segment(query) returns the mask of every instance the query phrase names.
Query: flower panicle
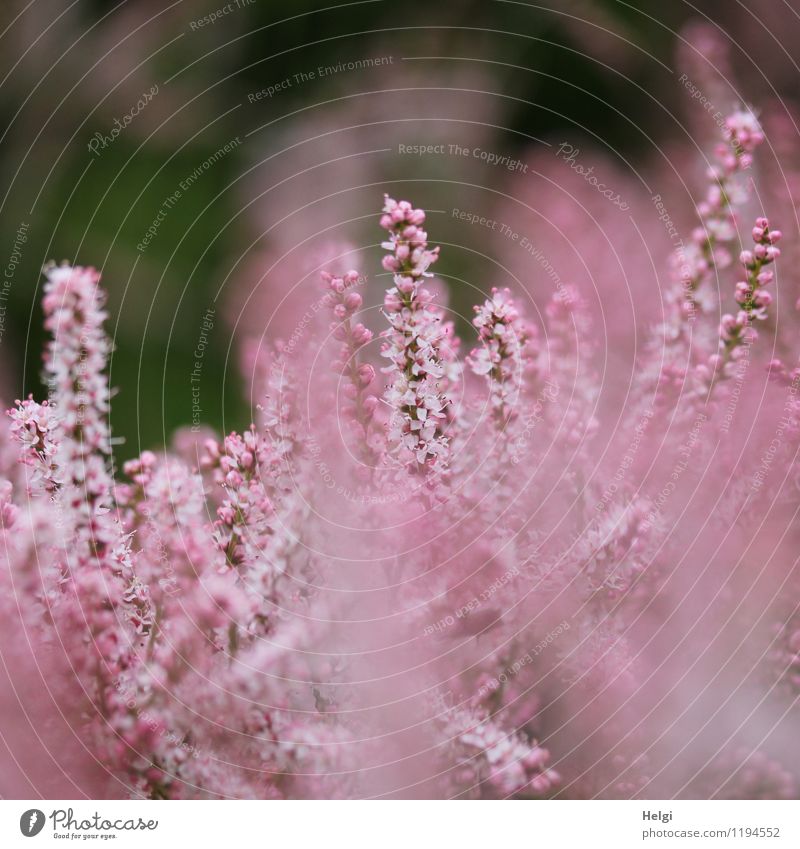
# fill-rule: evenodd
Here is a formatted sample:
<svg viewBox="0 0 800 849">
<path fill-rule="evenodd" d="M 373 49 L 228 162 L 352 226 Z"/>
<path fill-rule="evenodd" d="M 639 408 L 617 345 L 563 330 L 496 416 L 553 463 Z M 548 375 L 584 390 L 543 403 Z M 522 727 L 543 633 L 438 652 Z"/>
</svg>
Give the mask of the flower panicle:
<svg viewBox="0 0 800 849">
<path fill-rule="evenodd" d="M 59 480 L 56 459 L 59 446 L 61 423 L 54 407 L 46 400 L 40 404 L 30 396 L 23 401 L 17 400 L 14 407 L 6 411 L 11 420 L 10 434 L 21 445 L 20 461 L 32 469 L 33 474 L 29 484 L 33 487 L 40 483 L 49 493 L 58 490 Z"/>
<path fill-rule="evenodd" d="M 481 711 L 472 711 L 463 707 L 449 710 L 445 715 L 444 728 L 454 747 L 462 752 L 462 773 L 457 776 L 459 785 L 468 787 L 485 782 L 487 792 L 494 798 L 504 798 L 514 795 L 540 797 L 548 795 L 561 784 L 561 776 L 549 766 L 550 752 L 523 733 L 504 730 L 494 718 Z"/>
<path fill-rule="evenodd" d="M 726 118 L 722 127 L 722 139 L 715 148 L 714 160 L 707 170 L 708 184 L 704 198 L 696 207 L 700 225 L 692 231 L 690 243 L 676 251 L 673 257 L 673 265 L 680 283 L 680 290 L 677 296 L 678 314 L 677 334 L 685 322 L 693 322 L 698 313 L 706 310 L 705 294 L 701 291 L 710 280 L 715 270 L 727 268 L 732 262 L 731 248 L 736 238 L 736 212 L 747 199 L 748 193 L 741 177 L 752 165 L 754 151 L 764 140 L 763 130 L 752 111 L 743 108 L 735 111 Z"/>
<path fill-rule="evenodd" d="M 387 291 L 384 300 L 384 312 L 391 327 L 383 333 L 381 355 L 391 363 L 383 370 L 393 378 L 384 398 L 393 412 L 389 424 L 389 448 L 403 464 L 440 478 L 446 472 L 450 455 L 449 437 L 445 435 L 451 403 L 441 390 L 447 376 L 440 351 L 446 342 L 446 332 L 432 295 L 422 284 L 430 266 L 439 258 L 438 248 L 430 249 L 424 228 L 425 212 L 406 201 L 397 201 L 386 195 L 380 224 L 390 235 L 382 245 L 389 253 L 383 258 L 383 267 L 393 274 L 394 286 Z"/>
<path fill-rule="evenodd" d="M 205 468 L 213 470 L 214 479 L 224 494 L 223 501 L 217 509 L 214 538 L 217 545 L 224 554 L 227 566 L 234 568 L 245 566 L 255 558 L 272 532 L 271 523 L 275 508 L 263 476 L 269 473 L 274 457 L 272 446 L 257 433 L 255 426 L 240 434 L 234 431 L 225 437 L 221 444 L 214 439 L 207 439 L 202 463 Z"/>
<path fill-rule="evenodd" d="M 374 434 L 376 411 L 379 403 L 378 399 L 370 390 L 375 378 L 375 369 L 370 363 L 360 361 L 361 352 L 373 338 L 373 334 L 356 316 L 363 304 L 363 297 L 355 290 L 361 279 L 357 271 L 351 270 L 341 276 L 335 276 L 323 271 L 322 278 L 328 290 L 327 298 L 333 317 L 330 327 L 334 339 L 340 343 L 339 355 L 331 365 L 332 370 L 344 378 L 342 410 L 358 442 L 362 460 L 369 467 L 374 465 L 381 455 Z"/>
<path fill-rule="evenodd" d="M 43 303 L 45 326 L 52 336 L 45 353 L 45 372 L 50 395 L 57 405 L 65 438 L 71 442 L 73 450 L 82 456 L 98 453 L 104 455 L 110 454 L 110 433 L 108 425 L 110 394 L 105 369 L 111 346 L 103 326 L 107 316 L 105 309 L 105 293 L 99 285 L 100 275 L 94 268 L 64 265 L 47 267 Z"/>
<path fill-rule="evenodd" d="M 470 367 L 476 375 L 485 377 L 489 384 L 491 409 L 498 425 L 504 428 L 518 413 L 519 399 L 523 389 L 526 366 L 526 351 L 533 339 L 533 329 L 527 326 L 512 299 L 510 290 L 493 288 L 490 297 L 481 305 L 475 307 L 476 316 L 472 322 L 477 330 L 480 346 L 473 349 L 467 360 Z"/>
<path fill-rule="evenodd" d="M 782 237 L 782 231 L 770 228 L 767 217 L 758 217 L 752 231 L 754 248 L 741 251 L 739 259 L 745 273 L 745 279 L 736 283 L 734 296 L 739 309 L 736 315 L 729 313 L 723 315 L 718 328 L 719 340 L 718 351 L 710 357 L 707 365 L 698 367 L 699 377 L 708 384 L 709 391 L 720 380 L 729 377 L 731 373 L 731 364 L 740 359 L 748 347 L 758 340 L 758 332 L 755 326 L 756 322 L 767 318 L 767 311 L 772 302 L 772 295 L 767 288 L 774 278 L 774 273 L 770 267 L 781 254 L 777 244 Z"/>
<path fill-rule="evenodd" d="M 138 640 L 147 636 L 154 621 L 148 587 L 137 579 L 130 534 L 125 531 L 114 507 L 114 485 L 108 461 L 110 450 L 109 405 L 110 393 L 105 369 L 111 346 L 103 327 L 106 315 L 99 274 L 95 269 L 63 265 L 46 267 L 43 303 L 45 326 L 52 336 L 45 350 L 45 370 L 50 398 L 38 404 L 31 397 L 11 410 L 11 432 L 22 446 L 20 461 L 33 467 L 35 475 L 55 500 L 63 535 L 57 549 L 59 584 L 55 587 L 58 615 L 65 622 L 89 625 L 96 651 L 83 656 L 80 666 L 92 679 L 98 698 L 102 698 L 107 676 L 116 664 L 125 665 Z M 132 631 L 124 640 L 118 630 L 119 621 Z"/>
</svg>

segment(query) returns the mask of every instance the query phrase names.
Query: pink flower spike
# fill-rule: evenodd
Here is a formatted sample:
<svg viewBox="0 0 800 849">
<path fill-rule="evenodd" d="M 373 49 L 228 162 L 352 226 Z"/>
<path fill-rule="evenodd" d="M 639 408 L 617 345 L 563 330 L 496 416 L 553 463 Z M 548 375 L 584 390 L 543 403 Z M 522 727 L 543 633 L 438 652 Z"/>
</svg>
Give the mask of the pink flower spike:
<svg viewBox="0 0 800 849">
<path fill-rule="evenodd" d="M 405 201 L 397 202 L 386 195 L 384 213 L 391 213 L 391 225 L 386 226 L 384 217 L 380 222 L 389 232 L 389 241 L 383 244 L 391 251 L 389 266 L 396 271 L 393 287 L 386 292 L 384 309 L 391 327 L 382 334 L 385 341 L 381 353 L 392 364 L 384 370 L 395 377 L 384 398 L 394 411 L 389 426 L 389 442 L 393 453 L 402 465 L 415 465 L 439 478 L 446 471 L 449 452 L 449 440 L 444 431 L 451 411 L 449 403 L 441 390 L 445 373 L 443 361 L 447 329 L 429 294 L 421 285 L 423 278 L 430 275 L 428 269 L 438 258 L 438 248 L 429 249 L 423 226 L 426 214 Z"/>
</svg>

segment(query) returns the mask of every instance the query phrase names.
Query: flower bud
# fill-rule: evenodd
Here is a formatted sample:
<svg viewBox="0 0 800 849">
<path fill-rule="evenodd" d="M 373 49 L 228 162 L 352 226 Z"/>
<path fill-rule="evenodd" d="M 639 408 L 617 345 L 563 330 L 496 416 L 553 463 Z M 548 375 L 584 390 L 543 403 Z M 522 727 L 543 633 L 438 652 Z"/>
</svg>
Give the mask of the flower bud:
<svg viewBox="0 0 800 849">
<path fill-rule="evenodd" d="M 348 292 L 344 299 L 344 306 L 351 312 L 360 308 L 362 304 L 362 298 L 360 294 L 356 292 Z"/>
<path fill-rule="evenodd" d="M 362 387 L 368 386 L 373 380 L 375 376 L 375 371 L 372 365 L 368 364 L 362 364 L 358 370 L 358 374 Z"/>
</svg>

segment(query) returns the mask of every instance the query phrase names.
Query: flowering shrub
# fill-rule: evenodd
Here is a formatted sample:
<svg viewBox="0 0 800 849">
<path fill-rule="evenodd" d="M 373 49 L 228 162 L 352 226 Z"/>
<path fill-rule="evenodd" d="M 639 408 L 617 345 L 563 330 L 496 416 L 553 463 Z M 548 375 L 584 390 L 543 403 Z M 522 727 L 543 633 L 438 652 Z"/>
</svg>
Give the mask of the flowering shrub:
<svg viewBox="0 0 800 849">
<path fill-rule="evenodd" d="M 744 612 L 743 550 L 762 546 L 753 495 L 795 509 L 781 482 L 771 483 L 734 437 L 743 365 L 762 359 L 770 378 L 761 409 L 783 408 L 779 454 L 792 469 L 798 440 L 797 369 L 786 368 L 758 338 L 756 324 L 768 327 L 780 232 L 759 215 L 724 303 L 736 306 L 720 318 L 712 282 L 739 254 L 739 211 L 748 198 L 747 172 L 763 135 L 753 114 L 742 111 L 727 119 L 690 245 L 676 252 L 663 322 L 650 336 L 623 420 L 600 458 L 593 447 L 601 430 L 593 321 L 579 290 L 564 284 L 538 312 L 507 289 L 494 289 L 475 310 L 469 354 L 461 361 L 454 324 L 429 282 L 440 251 L 429 244 L 424 211 L 386 196 L 379 224 L 387 234 L 383 267 L 392 279 L 381 308 L 385 329 L 373 333 L 358 271 L 321 275 L 329 326 L 299 350 L 278 344 L 254 356 L 263 391 L 255 424 L 198 446 L 147 451 L 115 473 L 112 462 L 103 295 L 94 269 L 48 267 L 45 295 L 47 401 L 23 400 L 10 409 L 0 491 L 5 622 L 23 631 L 47 688 L 52 714 L 67 716 L 89 766 L 71 777 L 96 795 L 269 798 L 366 796 L 559 797 L 700 795 L 793 796 L 796 777 L 765 753 L 742 745 L 735 727 L 718 741 L 700 733 L 728 695 L 718 645 Z M 760 570 L 761 594 L 785 609 L 760 629 L 742 624 L 771 698 L 788 698 L 798 689 L 798 610 L 778 590 L 789 578 Z M 716 499 L 715 525 L 692 509 L 697 499 Z M 716 685 L 689 684 L 692 671 L 711 667 Z M 685 758 L 675 765 L 676 736 Z"/>
</svg>

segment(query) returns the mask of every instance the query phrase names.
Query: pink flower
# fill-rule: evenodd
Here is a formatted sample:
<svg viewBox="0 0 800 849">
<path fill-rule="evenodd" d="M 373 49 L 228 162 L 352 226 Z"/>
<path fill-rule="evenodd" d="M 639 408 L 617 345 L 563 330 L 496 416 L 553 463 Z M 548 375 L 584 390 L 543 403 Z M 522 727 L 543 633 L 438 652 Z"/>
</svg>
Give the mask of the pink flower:
<svg viewBox="0 0 800 849">
<path fill-rule="evenodd" d="M 701 289 L 707 285 L 715 269 L 724 269 L 731 261 L 730 249 L 736 237 L 735 217 L 737 208 L 746 200 L 747 193 L 740 177 L 751 165 L 753 151 L 765 140 L 759 124 L 751 111 L 740 110 L 727 117 L 723 126 L 724 143 L 719 144 L 715 152 L 717 161 L 708 171 L 709 184 L 705 199 L 696 207 L 703 226 L 693 229 L 691 243 L 676 250 L 673 261 L 676 272 L 675 289 L 670 297 L 674 308 L 666 329 L 668 338 L 673 342 L 684 338 L 687 323 L 693 322 L 697 314 L 705 309 Z"/>
<path fill-rule="evenodd" d="M 330 291 L 329 300 L 335 319 L 331 326 L 334 337 L 341 343 L 338 359 L 334 363 L 334 370 L 343 376 L 347 382 L 342 391 L 346 399 L 340 408 L 348 419 L 357 439 L 358 450 L 366 467 L 373 468 L 382 454 L 375 431 L 375 415 L 377 400 L 368 390 L 375 377 L 375 369 L 368 363 L 359 363 L 361 349 L 371 341 L 372 333 L 360 322 L 353 320 L 362 305 L 362 296 L 352 288 L 360 282 L 357 271 L 350 271 L 342 277 L 336 277 L 326 273 L 322 275 Z"/>
<path fill-rule="evenodd" d="M 450 449 L 446 432 L 450 402 L 442 392 L 445 374 L 442 353 L 446 338 L 439 311 L 433 306 L 431 294 L 421 286 L 423 278 L 430 275 L 427 269 L 438 259 L 438 248 L 429 250 L 427 234 L 422 228 L 425 218 L 424 212 L 413 208 L 407 201 L 397 202 L 386 195 L 381 224 L 391 236 L 382 246 L 393 253 L 385 257 L 384 266 L 394 274 L 394 286 L 388 290 L 383 306 L 391 328 L 384 332 L 381 355 L 391 362 L 383 371 L 394 378 L 384 397 L 393 412 L 389 424 L 389 442 L 391 451 L 403 465 L 413 464 L 440 479 L 447 469 Z"/>
<path fill-rule="evenodd" d="M 472 350 L 468 362 L 474 373 L 487 378 L 490 388 L 490 404 L 501 429 L 512 417 L 516 416 L 523 384 L 525 368 L 524 352 L 532 333 L 522 320 L 508 289 L 500 290 L 493 288 L 492 297 L 479 307 L 475 307 L 476 317 L 472 322 L 478 330 L 481 346 Z"/>
<path fill-rule="evenodd" d="M 767 308 L 772 304 L 772 296 L 763 288 L 773 280 L 773 273 L 764 269 L 780 256 L 780 251 L 775 245 L 781 238 L 781 231 L 771 230 L 767 218 L 759 217 L 752 231 L 755 247 L 753 251 L 746 250 L 741 252 L 740 261 L 747 274 L 747 280 L 737 282 L 735 289 L 735 300 L 741 306 L 736 316 L 724 314 L 719 326 L 719 351 L 709 362 L 710 368 L 701 367 L 697 374 L 702 384 L 712 389 L 717 381 L 730 376 L 729 364 L 741 357 L 743 347 L 751 344 L 757 340 L 758 334 L 753 325 L 756 321 L 767 319 Z"/>
<path fill-rule="evenodd" d="M 659 381 L 629 381 L 624 420 L 612 421 L 598 405 L 618 362 L 599 356 L 601 332 L 578 288 L 559 282 L 542 307 L 542 349 L 507 289 L 494 289 L 474 313 L 477 342 L 465 360 L 473 373 L 462 380 L 458 339 L 425 281 L 439 252 L 428 247 L 424 212 L 387 197 L 382 214 L 392 284 L 385 296 L 382 352 L 388 384 L 379 400 L 358 274 L 323 275 L 330 333 L 309 321 L 285 346 L 275 339 L 251 360 L 262 402 L 255 422 L 218 437 L 210 433 L 142 451 L 116 474 L 110 452 L 103 299 L 96 271 L 77 268 L 49 269 L 45 297 L 49 399 L 20 401 L 9 412 L 0 468 L 0 632 L 19 620 L 36 662 L 47 659 L 47 687 L 92 758 L 103 764 L 102 791 L 155 798 L 281 798 L 392 795 L 504 798 L 676 795 L 696 781 L 705 795 L 790 796 L 797 791 L 792 772 L 753 750 L 718 759 L 718 744 L 694 728 L 723 703 L 741 707 L 740 686 L 718 637 L 741 619 L 751 644 L 748 681 L 764 676 L 769 711 L 797 695 L 800 630 L 793 604 L 787 604 L 773 633 L 750 625 L 763 619 L 763 604 L 793 578 L 775 547 L 775 523 L 760 522 L 756 492 L 794 518 L 800 371 L 786 353 L 772 359 L 755 394 L 740 380 L 736 401 L 768 413 L 757 442 L 723 446 L 724 420 L 707 401 L 712 388 L 747 356 L 774 303 L 770 293 L 780 234 L 761 216 L 754 222 L 752 249 L 743 252 L 729 310 L 716 318 L 698 315 L 696 349 L 683 334 L 643 353 L 641 372 Z M 734 257 L 736 180 L 760 134 L 750 119 L 740 116 L 728 125 L 694 242 L 694 282 L 703 282 Z M 682 686 L 705 673 L 712 683 L 690 717 L 652 709 L 668 691 L 690 705 Z M 688 735 L 699 753 L 684 770 L 672 756 Z M 432 715 L 427 698 L 446 682 L 452 704 Z M 707 293 L 694 288 L 680 302 L 691 307 Z M 691 375 L 701 384 L 685 402 L 681 397 Z M 339 438 L 339 413 L 344 417 L 347 451 Z M 640 686 L 655 670 L 658 688 Z"/>
</svg>

